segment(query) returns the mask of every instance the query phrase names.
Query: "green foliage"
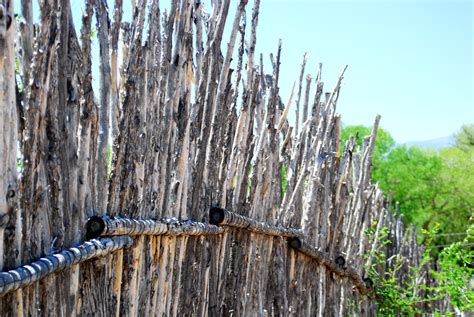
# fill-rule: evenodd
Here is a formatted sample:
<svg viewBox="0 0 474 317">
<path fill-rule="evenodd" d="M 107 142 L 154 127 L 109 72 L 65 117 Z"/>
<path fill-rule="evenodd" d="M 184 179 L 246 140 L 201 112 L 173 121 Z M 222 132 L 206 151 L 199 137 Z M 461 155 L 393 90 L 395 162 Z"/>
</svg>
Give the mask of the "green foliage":
<svg viewBox="0 0 474 317">
<path fill-rule="evenodd" d="M 419 148 L 414 147 L 398 146 L 390 152 L 384 160 L 380 161 L 378 167 L 374 168 L 373 179 L 379 182 L 381 188 L 386 192 L 392 192 L 394 201 L 400 202 L 400 208 L 406 217 L 407 221 L 411 223 L 415 223 L 418 227 L 422 227 L 425 223 L 430 215 L 432 210 L 437 208 L 436 203 L 436 197 L 438 192 L 440 192 L 440 185 L 437 179 L 443 167 L 441 159 L 434 153 L 425 151 Z"/>
<path fill-rule="evenodd" d="M 23 93 L 24 87 L 23 82 L 21 76 L 21 63 L 19 58 L 17 57 L 15 57 L 15 70 L 16 82 L 17 88 L 19 93 Z"/>
<path fill-rule="evenodd" d="M 377 131 L 377 136 L 375 144 L 375 148 L 372 157 L 374 168 L 378 162 L 395 144 L 395 142 L 391 135 L 385 130 L 379 127 Z M 371 135 L 372 128 L 361 125 L 351 125 L 343 127 L 341 134 L 341 146 L 344 146 L 347 140 L 349 140 L 350 136 L 354 136 L 356 141 L 357 146 L 362 149 L 364 137 Z"/>
<path fill-rule="evenodd" d="M 24 164 L 23 163 L 23 158 L 20 156 L 21 157 L 17 157 L 17 171 L 19 175 L 21 175 L 23 171 Z"/>
<path fill-rule="evenodd" d="M 95 28 L 91 28 L 90 33 L 89 35 L 91 40 L 92 40 L 97 36 L 98 32 L 99 31 Z"/>
<path fill-rule="evenodd" d="M 457 147 L 462 150 L 467 151 L 474 148 L 474 124 L 470 124 L 468 125 L 463 125 L 460 130 L 455 136 L 456 143 L 456 147 Z"/>
<path fill-rule="evenodd" d="M 16 75 L 20 75 L 20 59 L 17 57 L 15 57 L 15 73 Z"/>
<path fill-rule="evenodd" d="M 109 143 L 107 146 L 107 175 L 109 178 L 111 171 L 112 157 L 111 146 Z"/>
<path fill-rule="evenodd" d="M 440 252 L 438 260 L 440 270 L 431 272 L 439 284 L 437 291 L 442 292 L 447 292 L 450 297 L 450 301 L 452 305 L 462 311 L 474 311 L 474 287 L 473 283 L 474 269 L 474 251 L 472 247 L 474 240 L 474 225 L 471 225 L 464 240 L 452 244 Z"/>
<path fill-rule="evenodd" d="M 442 233 L 457 232 L 465 232 L 468 226 L 472 223 L 474 212 L 474 172 L 474 146 L 469 150 L 464 151 L 458 148 L 449 148 L 442 150 L 439 154 L 443 163 L 443 167 L 437 179 L 440 184 L 440 191 L 437 196 L 436 206 L 439 208 L 433 210 L 434 214 L 431 221 L 442 223 Z M 453 242 L 455 240 L 437 239 L 438 244 L 444 244 Z"/>
<path fill-rule="evenodd" d="M 421 263 L 417 266 L 407 266 L 407 260 L 400 255 L 396 255 L 388 259 L 384 251 L 391 242 L 388 238 L 388 230 L 384 227 L 378 234 L 379 247 L 366 256 L 372 260 L 367 270 L 369 276 L 374 282 L 379 314 L 384 316 L 413 315 L 431 313 L 440 316 L 441 312 L 431 311 L 430 304 L 441 298 L 447 299 L 454 308 L 460 311 L 474 311 L 474 287 L 472 277 L 474 273 L 474 223 L 474 143 L 474 125 L 464 125 L 456 136 L 456 146 L 435 152 L 415 147 L 398 146 L 394 147 L 394 141 L 386 131 L 379 129 L 373 156 L 372 179 L 377 182 L 385 193 L 392 192 L 392 202 L 399 202 L 399 211 L 404 214 L 406 222 L 415 224 L 418 232 L 424 232 L 423 241 L 426 248 L 423 254 Z M 362 126 L 347 126 L 341 131 L 342 144 L 352 135 L 358 135 L 357 144 L 362 145 L 363 137 L 370 134 L 371 128 Z M 425 285 L 420 282 L 428 270 L 435 284 Z M 375 225 L 365 231 L 371 240 L 375 238 Z M 437 270 L 433 269 L 433 263 L 437 263 Z"/>
<path fill-rule="evenodd" d="M 366 257 L 372 257 L 372 261 L 370 266 L 366 268 L 368 275 L 373 282 L 375 297 L 377 301 L 377 309 L 379 315 L 387 316 L 408 315 L 412 316 L 416 313 L 422 313 L 419 303 L 424 300 L 416 295 L 417 286 L 415 282 L 421 272 L 420 267 L 407 267 L 408 273 L 402 281 L 398 272 L 403 268 L 406 261 L 402 256 L 398 255 L 391 259 L 392 261 L 387 270 L 383 273 L 383 269 L 388 262 L 385 254 L 383 251 L 386 245 L 391 244 L 391 242 L 388 238 L 389 231 L 386 227 L 382 227 L 378 235 L 379 246 L 373 252 L 371 251 Z M 369 230 L 366 233 L 373 244 L 375 238 L 375 234 Z M 376 223 L 371 230 L 374 231 Z"/>
<path fill-rule="evenodd" d="M 286 192 L 287 184 L 287 172 L 286 165 L 284 164 L 282 164 L 281 173 L 281 197 L 283 197 Z"/>
<path fill-rule="evenodd" d="M 406 222 L 415 224 L 418 233 L 421 233 L 422 229 L 431 230 L 437 222 L 441 224 L 440 234 L 432 240 L 434 245 L 445 245 L 458 241 L 463 235 L 450 235 L 465 232 L 472 220 L 474 212 L 474 177 L 466 177 L 474 174 L 474 125 L 462 126 L 460 131 L 456 136 L 456 147 L 444 149 L 436 152 L 414 147 L 398 146 L 394 147 L 394 140 L 384 129 L 379 129 L 374 150 L 372 176 L 374 182 L 378 182 L 384 193 L 392 193 L 394 203 L 399 202 L 399 210 L 405 217 Z M 371 128 L 362 126 L 347 126 L 342 129 L 341 137 L 343 141 L 348 139 L 350 135 L 360 135 L 357 141 L 360 146 L 364 136 L 370 134 Z M 436 248 L 432 251 L 436 254 Z"/>
<path fill-rule="evenodd" d="M 464 241 L 455 243 L 441 252 L 438 259 L 439 270 L 428 269 L 427 264 L 435 262 L 429 248 L 425 249 L 420 264 L 416 266 L 410 266 L 406 265 L 407 260 L 400 255 L 395 255 L 388 261 L 382 249 L 391 242 L 388 238 L 389 230 L 385 227 L 379 232 L 378 239 L 380 243 L 376 249 L 365 257 L 374 259 L 368 268 L 368 274 L 374 283 L 374 291 L 377 302 L 379 315 L 390 316 L 425 314 L 431 313 L 439 316 L 441 312 L 431 308 L 434 301 L 445 297 L 453 307 L 460 311 L 474 311 L 474 290 L 470 280 L 474 273 L 472 266 L 474 259 L 474 251 L 468 247 L 473 240 L 474 226 L 471 226 Z M 434 286 L 420 283 L 428 270 L 431 276 L 435 278 Z M 373 243 L 375 236 L 375 225 L 365 232 Z M 428 241 L 435 236 L 438 229 L 436 225 L 431 232 L 426 232 Z M 381 268 L 387 267 L 385 273 Z M 400 273 L 404 269 L 404 274 Z"/>
<path fill-rule="evenodd" d="M 442 245 L 458 241 L 460 236 L 449 234 L 465 232 L 469 225 L 474 211 L 474 179 L 465 176 L 474 174 L 474 150 L 465 152 L 457 148 L 449 148 L 437 152 L 433 152 L 414 147 L 400 146 L 391 151 L 386 158 L 380 161 L 378 167 L 374 168 L 373 179 L 379 182 L 381 188 L 386 192 L 392 192 L 394 202 L 398 201 L 400 209 L 409 223 L 414 223 L 420 233 L 422 229 L 431 230 L 437 222 L 441 224 L 441 235 L 432 240 L 435 245 Z"/>
</svg>

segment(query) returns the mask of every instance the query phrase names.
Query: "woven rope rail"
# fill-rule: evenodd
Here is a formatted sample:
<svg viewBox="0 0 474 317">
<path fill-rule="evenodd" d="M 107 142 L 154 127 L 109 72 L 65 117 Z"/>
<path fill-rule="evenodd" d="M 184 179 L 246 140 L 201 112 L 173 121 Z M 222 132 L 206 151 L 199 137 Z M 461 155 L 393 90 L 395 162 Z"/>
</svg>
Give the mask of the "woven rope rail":
<svg viewBox="0 0 474 317">
<path fill-rule="evenodd" d="M 373 287 L 370 278 L 362 279 L 355 269 L 351 267 L 345 267 L 345 259 L 340 255 L 333 260 L 303 239 L 302 229 L 288 228 L 266 224 L 219 207 L 212 207 L 209 212 L 209 223 L 198 222 L 190 220 L 183 221 L 173 217 L 160 220 L 101 217 L 94 216 L 89 219 L 86 225 L 86 238 L 91 239 L 78 246 L 50 255 L 41 258 L 33 263 L 5 272 L 0 272 L 0 296 L 29 285 L 52 273 L 60 271 L 78 263 L 97 257 L 104 256 L 118 249 L 131 246 L 133 241 L 130 236 L 143 235 L 166 235 L 177 236 L 190 235 L 194 236 L 201 235 L 217 235 L 224 232 L 224 228 L 219 226 L 227 226 L 241 229 L 251 232 L 267 235 L 284 237 L 288 238 L 288 246 L 314 259 L 320 264 L 326 266 L 328 270 L 339 276 L 351 279 L 355 287 L 364 295 L 369 293 Z M 99 236 L 112 236 L 99 238 Z"/>
<path fill-rule="evenodd" d="M 289 242 L 290 247 L 314 259 L 319 263 L 326 266 L 332 272 L 341 277 L 346 277 L 350 279 L 363 295 L 368 294 L 372 287 L 372 283 L 370 279 L 362 279 L 355 269 L 351 267 L 345 267 L 345 259 L 341 256 L 337 256 L 334 260 L 328 257 L 307 242 L 302 238 L 303 234 L 302 229 L 288 228 L 266 224 L 219 207 L 212 207 L 210 210 L 209 220 L 211 224 L 222 225 L 244 229 L 252 232 L 274 236 L 278 236 L 287 237 Z"/>
<path fill-rule="evenodd" d="M 119 235 L 170 235 L 174 236 L 187 235 L 213 235 L 220 234 L 224 231 L 223 228 L 210 224 L 188 220 L 182 221 L 175 218 L 166 218 L 158 221 L 149 219 L 133 219 L 117 217 L 113 218 L 93 216 L 88 221 L 86 225 L 86 238 L 95 238 L 100 236 Z"/>
<path fill-rule="evenodd" d="M 210 209 L 209 220 L 211 224 L 228 226 L 245 229 L 246 230 L 252 232 L 274 236 L 291 237 L 295 237 L 302 236 L 304 232 L 300 229 L 292 228 L 287 228 L 279 226 L 271 225 L 237 214 L 225 209 L 217 207 L 213 207 Z"/>
<path fill-rule="evenodd" d="M 352 280 L 353 284 L 357 287 L 360 293 L 364 295 L 368 294 L 373 286 L 372 281 L 368 278 L 362 279 L 355 269 L 351 267 L 345 267 L 345 259 L 341 256 L 336 257 L 334 260 L 328 257 L 322 252 L 317 249 L 302 239 L 298 237 L 288 238 L 288 243 L 290 247 L 301 252 L 306 255 L 314 259 L 319 263 L 326 266 L 330 271 L 337 275 L 341 277 L 346 277 Z"/>
<path fill-rule="evenodd" d="M 0 272 L 0 297 L 15 290 L 25 287 L 41 279 L 47 275 L 63 270 L 71 266 L 85 261 L 94 258 L 102 256 L 122 248 L 132 246 L 132 239 L 128 236 L 115 236 L 117 237 L 100 238 L 87 241 L 77 246 L 41 258 L 31 264 L 22 266 L 16 269 L 5 272 Z"/>
</svg>

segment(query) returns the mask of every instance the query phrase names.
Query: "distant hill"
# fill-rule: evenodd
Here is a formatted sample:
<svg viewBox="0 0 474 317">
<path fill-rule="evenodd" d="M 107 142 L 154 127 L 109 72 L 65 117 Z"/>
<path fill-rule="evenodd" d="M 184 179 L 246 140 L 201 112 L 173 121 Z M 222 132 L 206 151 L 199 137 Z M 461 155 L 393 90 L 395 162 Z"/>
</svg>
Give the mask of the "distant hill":
<svg viewBox="0 0 474 317">
<path fill-rule="evenodd" d="M 450 136 L 422 141 L 412 141 L 404 143 L 403 144 L 403 145 L 410 146 L 416 146 L 427 149 L 437 150 L 449 147 L 455 145 L 455 139 L 453 135 Z"/>
</svg>

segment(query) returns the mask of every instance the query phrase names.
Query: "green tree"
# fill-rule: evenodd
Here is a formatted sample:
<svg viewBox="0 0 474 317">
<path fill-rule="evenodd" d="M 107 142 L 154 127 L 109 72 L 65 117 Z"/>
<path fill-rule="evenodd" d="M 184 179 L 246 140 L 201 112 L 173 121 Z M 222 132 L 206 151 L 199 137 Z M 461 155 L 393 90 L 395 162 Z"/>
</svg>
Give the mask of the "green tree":
<svg viewBox="0 0 474 317">
<path fill-rule="evenodd" d="M 394 202 L 398 201 L 400 210 L 404 215 L 409 223 L 414 223 L 420 233 L 421 229 L 430 230 L 437 224 L 441 225 L 439 235 L 433 239 L 434 245 L 446 245 L 460 240 L 471 222 L 474 209 L 474 178 L 468 175 L 474 175 L 474 150 L 465 152 L 457 148 L 449 148 L 436 152 L 425 150 L 415 147 L 398 146 L 393 150 L 380 162 L 378 167 L 373 174 L 374 181 L 378 181 L 383 191 L 392 193 Z"/>
<path fill-rule="evenodd" d="M 470 223 L 472 224 L 474 212 L 474 147 L 463 150 L 457 147 L 440 150 L 439 155 L 443 163 L 443 167 L 438 178 L 439 183 L 443 185 L 442 189 L 437 198 L 437 209 L 431 220 L 432 223 L 439 222 L 442 226 L 441 231 L 445 233 L 456 233 L 464 231 Z M 448 236 L 440 236 L 436 241 L 440 244 L 452 243 L 463 237 L 457 236 Z"/>
<path fill-rule="evenodd" d="M 382 190 L 387 193 L 391 191 L 394 202 L 399 202 L 400 211 L 403 213 L 409 223 L 413 223 L 419 228 L 428 228 L 431 219 L 434 215 L 434 211 L 440 208 L 438 195 L 443 191 L 443 185 L 439 181 L 439 176 L 442 170 L 443 166 L 441 158 L 433 152 L 426 151 L 416 147 L 397 146 L 384 159 L 380 161 L 377 169 L 374 169 L 373 176 L 374 181 L 378 181 Z"/>
<path fill-rule="evenodd" d="M 385 130 L 379 127 L 377 131 L 377 136 L 375 144 L 374 152 L 372 157 L 374 169 L 377 165 L 380 160 L 395 144 L 395 142 L 391 135 Z M 356 144 L 361 148 L 362 148 L 364 137 L 371 134 L 372 128 L 367 126 L 359 125 L 347 125 L 349 126 L 344 126 L 341 132 L 341 146 L 344 146 L 346 142 L 351 136 L 355 136 Z"/>
<path fill-rule="evenodd" d="M 469 151 L 469 149 L 473 149 L 474 147 L 474 124 L 471 124 L 467 125 L 463 125 L 458 133 L 455 134 L 456 146 L 458 148 L 464 151 Z"/>
<path fill-rule="evenodd" d="M 392 193 L 394 203 L 398 202 L 400 211 L 405 217 L 406 222 L 415 224 L 417 230 L 420 234 L 422 229 L 431 230 L 438 222 L 440 226 L 439 236 L 433 238 L 433 245 L 446 245 L 463 239 L 463 234 L 471 223 L 474 212 L 474 161 L 474 125 L 462 127 L 460 131 L 456 136 L 456 146 L 436 151 L 431 151 L 416 147 L 398 146 L 394 147 L 395 142 L 388 132 L 382 129 L 378 131 L 373 157 L 373 164 L 372 177 L 374 182 L 379 182 L 380 186 L 385 193 Z M 371 128 L 362 126 L 345 126 L 341 134 L 342 143 L 352 135 L 357 136 L 357 144 L 362 146 L 363 138 L 371 133 Z"/>
</svg>

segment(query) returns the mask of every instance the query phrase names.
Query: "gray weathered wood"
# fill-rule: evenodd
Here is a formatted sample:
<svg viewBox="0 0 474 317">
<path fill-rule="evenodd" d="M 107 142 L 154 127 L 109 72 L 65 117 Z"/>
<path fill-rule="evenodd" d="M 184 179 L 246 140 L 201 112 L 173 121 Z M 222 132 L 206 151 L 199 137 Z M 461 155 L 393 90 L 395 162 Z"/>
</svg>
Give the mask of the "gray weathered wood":
<svg viewBox="0 0 474 317">
<path fill-rule="evenodd" d="M 352 138 L 341 153 L 339 143 L 341 119 L 336 110 L 345 68 L 328 93 L 323 86 L 321 63 L 314 81 L 307 75 L 303 91 L 304 65 L 300 74 L 298 90 L 285 105 L 280 96 L 280 60 L 284 60 L 285 48 L 280 40 L 269 60 L 255 58 L 260 1 L 253 1 L 251 14 L 246 0 L 236 2 L 236 11 L 231 12 L 231 1 L 176 0 L 164 11 L 157 0 L 132 1 L 132 20 L 126 22 L 122 0 L 115 1 L 112 23 L 109 27 L 105 0 L 85 0 L 80 36 L 75 32 L 68 0 L 42 0 L 38 28 L 32 26 L 31 1 L 21 1 L 24 19 L 16 30 L 11 0 L 0 2 L 6 15 L 0 15 L 0 154 L 5 162 L 0 167 L 0 267 L 7 272 L 17 267 L 29 285 L 0 298 L 0 311 L 5 314 L 67 316 L 89 315 L 172 316 L 232 315 L 241 316 L 278 316 L 375 315 L 375 299 L 366 296 L 362 282 L 373 259 L 365 255 L 381 248 L 385 254 L 406 259 L 397 276 L 405 282 L 408 265 L 419 263 L 422 250 L 405 232 L 402 219 L 386 210 L 382 191 L 370 181 L 370 166 L 379 117 L 359 153 Z M 107 213 L 106 234 L 133 233 L 132 247 L 81 262 L 33 283 L 28 272 L 31 263 L 87 240 L 86 219 Z M 93 17 L 98 21 L 100 90 L 94 92 L 90 36 Z M 310 247 L 305 254 L 289 247 L 285 237 L 301 235 Z M 226 210 L 221 228 L 210 224 L 209 208 L 217 205 Z M 393 245 L 380 245 L 381 228 L 388 227 Z M 287 115 L 296 103 L 298 127 L 292 127 Z M 14 60 L 20 61 L 20 77 L 15 88 Z M 374 240 L 363 233 L 376 222 Z M 427 266 L 415 282 L 428 281 Z M 350 269 L 338 268 L 342 256 Z M 17 181 L 17 153 L 22 171 Z M 109 147 L 113 159 L 108 167 L 107 151 Z M 389 267 L 379 265 L 375 267 L 383 274 Z M 266 74 L 263 63 L 269 63 L 271 72 Z M 166 229 L 166 235 L 150 235 Z"/>
</svg>

